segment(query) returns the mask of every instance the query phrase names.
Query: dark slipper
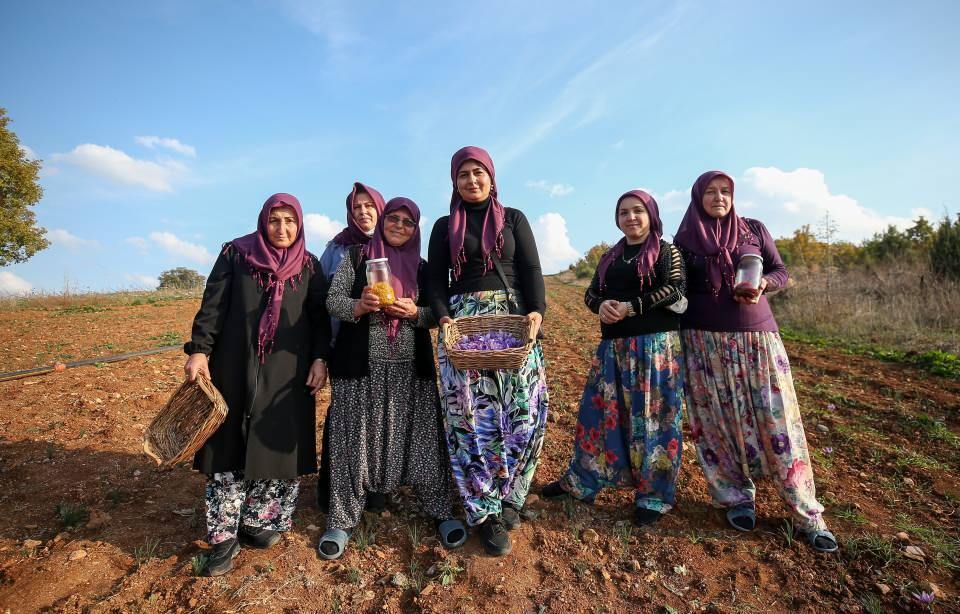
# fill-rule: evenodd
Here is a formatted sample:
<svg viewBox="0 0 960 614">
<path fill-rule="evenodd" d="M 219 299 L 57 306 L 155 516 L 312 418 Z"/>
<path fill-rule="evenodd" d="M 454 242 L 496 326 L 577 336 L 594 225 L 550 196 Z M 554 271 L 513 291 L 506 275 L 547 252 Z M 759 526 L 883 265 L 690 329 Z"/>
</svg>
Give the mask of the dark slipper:
<svg viewBox="0 0 960 614">
<path fill-rule="evenodd" d="M 350 533 L 341 529 L 327 529 L 321 537 L 318 547 L 318 552 L 319 556 L 327 560 L 334 560 L 340 558 L 345 550 L 345 546 L 350 537 Z"/>
<path fill-rule="evenodd" d="M 756 516 L 753 504 L 742 504 L 727 510 L 726 515 L 727 519 L 731 526 L 740 531 L 747 532 L 752 531 L 756 525 Z"/>
<path fill-rule="evenodd" d="M 805 537 L 812 548 L 818 552 L 831 553 L 838 551 L 838 545 L 835 537 L 829 530 L 820 530 L 802 531 L 801 534 Z"/>
<path fill-rule="evenodd" d="M 463 522 L 457 519 L 449 519 L 437 522 L 437 528 L 441 543 L 445 548 L 452 549 L 456 548 L 464 544 L 467 539 L 467 531 Z"/>
<path fill-rule="evenodd" d="M 548 483 L 541 488 L 541 496 L 546 499 L 559 499 L 569 494 L 561 485 L 559 480 Z"/>
<path fill-rule="evenodd" d="M 658 511 L 640 507 L 636 507 L 634 510 L 634 522 L 636 525 L 641 527 L 653 524 L 659 520 L 664 515 Z"/>
</svg>

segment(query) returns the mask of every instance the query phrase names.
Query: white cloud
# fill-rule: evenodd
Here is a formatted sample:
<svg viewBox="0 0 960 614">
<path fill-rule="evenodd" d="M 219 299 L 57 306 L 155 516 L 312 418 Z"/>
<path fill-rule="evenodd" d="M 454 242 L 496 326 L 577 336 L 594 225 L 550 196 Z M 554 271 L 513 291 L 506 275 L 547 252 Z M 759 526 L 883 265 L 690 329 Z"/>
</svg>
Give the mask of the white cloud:
<svg viewBox="0 0 960 614">
<path fill-rule="evenodd" d="M 665 212 L 670 212 L 685 211 L 689 204 L 689 192 L 678 190 L 670 190 L 663 194 L 657 194 L 650 192 L 656 200 L 662 215 Z"/>
<path fill-rule="evenodd" d="M 304 215 L 304 228 L 308 242 L 315 244 L 321 244 L 325 243 L 331 239 L 344 228 L 344 224 L 325 215 L 313 213 L 308 213 Z"/>
<path fill-rule="evenodd" d="M 562 197 L 568 195 L 574 191 L 573 186 L 557 183 L 550 183 L 543 179 L 536 181 L 527 181 L 525 185 L 529 188 L 545 192 L 551 197 Z"/>
<path fill-rule="evenodd" d="M 142 254 L 146 254 L 149 250 L 149 243 L 144 237 L 135 236 L 124 239 L 124 242 L 133 246 Z"/>
<path fill-rule="evenodd" d="M 150 290 L 156 289 L 159 285 L 159 281 L 157 277 L 140 274 L 125 274 L 125 278 L 134 288 Z"/>
<path fill-rule="evenodd" d="M 754 167 L 746 170 L 742 179 L 737 185 L 735 200 L 738 209 L 746 210 L 769 226 L 774 236 L 783 236 L 791 234 L 793 230 L 807 223 L 814 228 L 821 224 L 827 212 L 836 224 L 838 239 L 858 241 L 871 237 L 874 233 L 881 232 L 890 224 L 903 229 L 912 225 L 912 220 L 904 217 L 884 215 L 860 204 L 857 200 L 847 195 L 831 193 L 822 172 L 816 169 L 802 168 L 786 171 L 773 167 Z M 929 215 L 928 210 L 916 210 L 911 213 Z"/>
<path fill-rule="evenodd" d="M 33 149 L 26 145 L 20 144 L 20 148 L 28 160 L 32 161 L 39 159 L 38 155 Z"/>
<path fill-rule="evenodd" d="M 158 147 L 168 149 L 186 156 L 192 157 L 196 157 L 196 151 L 193 146 L 182 143 L 177 139 L 164 137 L 152 136 L 140 136 L 136 137 L 136 142 L 151 149 Z"/>
<path fill-rule="evenodd" d="M 98 245 L 97 240 L 85 239 L 81 238 L 63 229 L 52 229 L 47 232 L 46 237 L 52 242 L 63 246 L 69 249 L 79 249 L 87 247 L 94 247 Z"/>
<path fill-rule="evenodd" d="M 537 219 L 533 227 L 543 273 L 550 274 L 559 272 L 581 257 L 581 253 L 571 245 L 567 230 L 566 220 L 559 213 L 548 212 Z"/>
<path fill-rule="evenodd" d="M 344 47 L 359 41 L 359 36 L 349 23 L 343 5 L 336 0 L 284 0 L 281 4 L 294 20 L 312 33 L 325 39 L 331 50 L 338 53 L 342 51 Z"/>
<path fill-rule="evenodd" d="M 95 174 L 119 183 L 144 187 L 150 190 L 160 192 L 173 192 L 172 184 L 175 179 L 188 171 L 187 167 L 180 162 L 169 160 L 157 162 L 133 158 L 124 152 L 108 146 L 87 143 L 76 146 L 71 152 L 54 154 L 51 158 L 55 161 L 63 161 Z"/>
<path fill-rule="evenodd" d="M 213 262 L 214 258 L 206 248 L 183 240 L 168 232 L 153 232 L 149 234 L 149 239 L 163 249 L 170 255 L 176 257 L 182 257 L 199 264 L 209 264 Z"/>
<path fill-rule="evenodd" d="M 33 287 L 31 283 L 10 272 L 0 271 L 0 296 L 5 295 L 24 295 L 30 293 Z"/>
</svg>

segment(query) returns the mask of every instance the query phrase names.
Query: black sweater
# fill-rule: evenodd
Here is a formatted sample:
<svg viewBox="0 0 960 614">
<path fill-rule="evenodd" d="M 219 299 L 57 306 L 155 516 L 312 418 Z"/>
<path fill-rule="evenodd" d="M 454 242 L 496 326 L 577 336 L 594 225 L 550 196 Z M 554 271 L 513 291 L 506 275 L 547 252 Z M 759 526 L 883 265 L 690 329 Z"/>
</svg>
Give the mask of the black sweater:
<svg viewBox="0 0 960 614">
<path fill-rule="evenodd" d="M 429 267 L 427 290 L 429 303 L 437 319 L 450 316 L 448 309 L 450 295 L 489 290 L 503 290 L 504 286 L 495 269 L 485 270 L 480 238 L 488 203 L 478 205 L 467 205 L 467 230 L 464 242 L 465 262 L 458 280 L 452 279 L 447 215 L 436 221 L 430 237 L 428 252 Z M 530 225 L 523 213 L 516 209 L 505 207 L 502 250 L 499 259 L 508 282 L 520 295 L 521 302 L 528 312 L 536 311 L 543 314 L 546 308 L 544 284 L 536 245 Z"/>
<path fill-rule="evenodd" d="M 636 314 L 611 325 L 601 324 L 601 334 L 604 339 L 612 339 L 630 337 L 679 329 L 680 315 L 665 308 L 680 299 L 685 293 L 685 271 L 684 262 L 678 250 L 671 244 L 661 240 L 660 253 L 649 281 L 644 280 L 642 289 L 636 270 L 636 260 L 627 262 L 639 252 L 640 246 L 627 245 L 623 253 L 608 268 L 605 280 L 605 287 L 601 292 L 598 269 L 584 297 L 585 304 L 595 313 L 599 313 L 601 303 L 609 299 L 631 303 Z"/>
</svg>

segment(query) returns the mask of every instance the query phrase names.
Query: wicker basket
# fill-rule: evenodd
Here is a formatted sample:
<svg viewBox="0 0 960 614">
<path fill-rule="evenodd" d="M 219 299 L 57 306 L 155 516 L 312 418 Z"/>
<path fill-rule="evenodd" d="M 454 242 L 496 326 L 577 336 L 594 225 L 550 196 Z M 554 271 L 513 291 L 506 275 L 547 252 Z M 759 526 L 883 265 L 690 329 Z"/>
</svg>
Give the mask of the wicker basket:
<svg viewBox="0 0 960 614">
<path fill-rule="evenodd" d="M 173 394 L 148 427 L 145 434 L 143 448 L 145 453 L 155 460 L 159 465 L 173 465 L 190 459 L 225 420 L 228 409 L 225 401 L 220 393 L 207 377 L 199 374 L 194 382 L 184 382 Z"/>
<path fill-rule="evenodd" d="M 522 367 L 535 341 L 531 336 L 531 321 L 524 315 L 483 315 L 459 318 L 443 326 L 445 351 L 448 359 L 458 370 L 479 369 L 498 369 L 515 370 Z M 455 347 L 462 336 L 487 333 L 501 330 L 527 342 L 522 347 L 498 350 L 462 350 Z"/>
</svg>

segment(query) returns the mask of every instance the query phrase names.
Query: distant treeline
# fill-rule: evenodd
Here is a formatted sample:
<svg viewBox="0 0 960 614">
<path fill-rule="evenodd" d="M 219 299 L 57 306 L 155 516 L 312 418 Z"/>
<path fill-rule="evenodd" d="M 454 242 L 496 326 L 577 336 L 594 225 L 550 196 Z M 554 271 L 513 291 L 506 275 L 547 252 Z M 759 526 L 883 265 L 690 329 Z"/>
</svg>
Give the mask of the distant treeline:
<svg viewBox="0 0 960 614">
<path fill-rule="evenodd" d="M 802 267 L 812 270 L 834 267 L 843 270 L 895 263 L 928 265 L 934 274 L 960 281 L 960 213 L 954 221 L 946 217 L 935 227 L 921 215 L 910 227 L 902 231 L 891 225 L 884 231 L 858 244 L 830 239 L 835 232 L 828 217 L 820 230 L 815 230 L 809 225 L 805 225 L 795 231 L 792 237 L 776 239 L 776 245 L 787 267 Z M 579 279 L 592 277 L 601 256 L 611 247 L 604 242 L 591 248 L 585 256 L 568 267 Z"/>
</svg>

